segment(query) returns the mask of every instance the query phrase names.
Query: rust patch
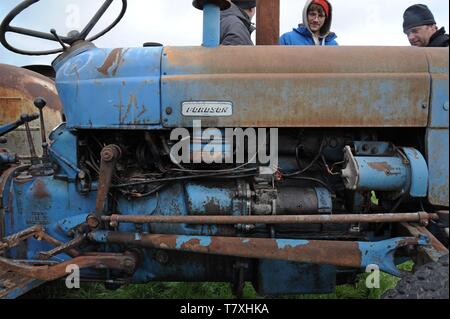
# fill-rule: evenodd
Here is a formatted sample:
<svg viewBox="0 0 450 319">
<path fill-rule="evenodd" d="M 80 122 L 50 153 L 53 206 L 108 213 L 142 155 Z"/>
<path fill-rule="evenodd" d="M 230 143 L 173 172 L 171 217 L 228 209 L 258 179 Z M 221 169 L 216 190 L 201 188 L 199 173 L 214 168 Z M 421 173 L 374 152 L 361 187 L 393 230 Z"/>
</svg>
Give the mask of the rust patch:
<svg viewBox="0 0 450 319">
<path fill-rule="evenodd" d="M 9 293 L 15 289 L 21 289 L 23 294 L 28 291 L 41 284 L 37 281 L 29 277 L 5 270 L 1 269 L 0 272 L 0 281 L 3 285 L 5 289 L 0 288 L 0 299 L 6 297 Z"/>
<path fill-rule="evenodd" d="M 47 198 L 50 197 L 50 193 L 49 193 L 45 184 L 45 183 L 40 180 L 38 180 L 34 183 L 33 188 L 33 196 L 39 199 Z"/>
<path fill-rule="evenodd" d="M 181 245 L 181 249 L 188 249 L 186 250 L 197 249 L 195 248 L 200 247 L 200 240 L 195 238 L 193 238 Z"/>
<path fill-rule="evenodd" d="M 129 99 L 127 106 L 127 111 L 126 109 L 125 115 L 124 113 L 122 118 L 121 116 L 120 123 L 123 125 L 126 119 L 129 115 L 133 106 L 135 112 L 138 112 L 138 104 L 136 96 L 132 94 L 130 94 Z"/>
<path fill-rule="evenodd" d="M 204 209 L 208 215 L 227 215 L 229 212 L 229 208 L 223 207 L 222 207 L 217 199 L 211 198 L 209 200 L 203 203 Z"/>
<path fill-rule="evenodd" d="M 163 52 L 168 71 L 162 78 L 163 96 L 169 95 L 171 90 L 182 92 L 175 97 L 167 97 L 167 106 L 177 107 L 182 101 L 195 100 L 223 100 L 232 101 L 234 105 L 233 116 L 216 119 L 205 119 L 205 125 L 211 127 L 405 127 L 426 127 L 428 119 L 428 109 L 424 109 L 420 106 L 430 99 L 430 77 L 425 52 L 413 51 L 408 48 L 387 48 L 342 47 L 334 48 L 256 47 L 252 48 L 238 47 L 222 47 L 217 49 L 165 47 Z M 169 116 L 169 121 L 165 126 L 180 126 L 190 127 L 189 119 L 173 120 Z M 286 60 L 294 62 L 286 65 Z M 253 92 L 249 96 L 246 92 Z"/>
<path fill-rule="evenodd" d="M 394 169 L 393 167 L 388 164 L 390 163 L 384 162 L 374 162 L 372 163 L 368 163 L 368 166 L 375 170 L 383 172 L 387 174 L 388 173 L 392 172 Z"/>
<path fill-rule="evenodd" d="M 66 268 L 68 265 L 75 264 L 79 266 L 79 268 L 107 268 L 125 271 L 131 273 L 134 271 L 138 258 L 133 254 L 96 253 L 98 254 L 88 254 L 79 256 L 67 261 L 51 266 L 34 266 L 24 265 L 5 258 L 0 257 L 0 269 L 10 271 L 18 274 L 22 276 L 29 276 L 29 277 L 44 281 L 52 281 L 58 279 L 67 275 Z"/>
<path fill-rule="evenodd" d="M 109 69 L 111 69 L 112 67 L 111 75 L 114 76 L 116 75 L 118 70 L 125 61 L 123 57 L 125 53 L 126 53 L 128 49 L 124 50 L 120 48 L 116 48 L 111 51 L 106 58 L 102 66 L 98 67 L 97 70 L 99 72 L 106 76 L 109 76 Z"/>
<path fill-rule="evenodd" d="M 140 240 L 138 244 L 147 247 L 159 248 L 228 256 L 251 258 L 259 258 L 285 260 L 317 264 L 327 264 L 346 267 L 352 267 L 359 268 L 361 265 L 362 255 L 357 242 L 331 241 L 310 241 L 305 244 L 299 244 L 295 246 L 286 245 L 283 247 L 279 247 L 279 241 L 265 238 L 247 238 L 225 237 L 210 237 L 210 244 L 207 246 L 202 245 L 200 238 L 192 238 L 177 248 L 176 241 L 177 235 L 152 235 L 146 234 L 141 236 Z M 114 243 L 129 244 L 134 243 L 133 234 L 108 232 L 107 242 Z"/>
<path fill-rule="evenodd" d="M 10 65 L 0 64 L 0 97 L 13 98 L 17 98 L 22 99 L 21 107 L 26 105 L 29 110 L 33 112 L 36 111 L 33 104 L 35 97 L 42 97 L 46 100 L 48 108 L 54 112 L 62 112 L 62 105 L 57 92 L 54 81 L 38 73 L 28 70 Z M 7 107 L 0 106 L 0 113 L 4 112 L 8 112 Z M 8 101 L 2 100 L 1 104 L 8 103 Z M 5 117 L 5 113 L 1 115 L 2 121 Z M 13 120 L 17 120 L 17 116 L 15 113 Z"/>
<path fill-rule="evenodd" d="M 143 103 L 142 108 L 140 112 L 137 116 L 138 118 L 142 116 L 147 111 L 144 104 Z"/>
</svg>

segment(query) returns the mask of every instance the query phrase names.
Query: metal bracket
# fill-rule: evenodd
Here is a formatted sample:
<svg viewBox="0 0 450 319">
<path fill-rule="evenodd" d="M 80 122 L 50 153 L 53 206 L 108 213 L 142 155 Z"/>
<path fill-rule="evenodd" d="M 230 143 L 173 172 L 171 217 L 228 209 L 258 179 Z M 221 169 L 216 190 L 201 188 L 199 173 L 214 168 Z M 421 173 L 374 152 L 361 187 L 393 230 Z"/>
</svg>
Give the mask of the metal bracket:
<svg viewBox="0 0 450 319">
<path fill-rule="evenodd" d="M 363 242 L 283 239 L 204 236 L 190 236 L 159 234 L 143 234 L 120 232 L 96 231 L 88 234 L 88 238 L 95 242 L 104 243 L 119 244 L 197 253 L 248 258 L 284 260 L 296 262 L 337 266 L 364 269 L 369 265 L 377 265 L 380 270 L 393 275 L 399 276 L 401 272 L 395 267 L 394 258 L 394 253 L 399 248 L 411 246 L 422 246 L 427 244 L 427 238 L 400 237 L 378 242 Z"/>
<path fill-rule="evenodd" d="M 408 233 L 418 238 L 425 235 L 428 239 L 426 246 L 419 248 L 417 256 L 416 264 L 424 264 L 429 262 L 438 261 L 441 257 L 449 254 L 449 250 L 425 227 L 414 224 L 408 223 L 402 223 L 401 226 L 406 229 Z"/>
</svg>

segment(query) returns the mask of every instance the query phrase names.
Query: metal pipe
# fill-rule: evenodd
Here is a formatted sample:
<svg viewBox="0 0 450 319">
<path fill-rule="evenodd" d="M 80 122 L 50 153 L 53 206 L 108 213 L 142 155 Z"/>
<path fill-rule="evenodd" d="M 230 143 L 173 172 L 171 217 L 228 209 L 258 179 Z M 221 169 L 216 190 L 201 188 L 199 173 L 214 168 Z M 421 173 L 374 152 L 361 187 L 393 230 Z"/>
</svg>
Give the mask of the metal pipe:
<svg viewBox="0 0 450 319">
<path fill-rule="evenodd" d="M 220 10 L 219 6 L 213 3 L 206 3 L 203 8 L 203 17 L 204 21 L 203 26 L 203 41 L 202 45 L 205 47 L 215 47 L 219 46 L 220 42 Z"/>
<path fill-rule="evenodd" d="M 105 202 L 111 185 L 112 178 L 114 174 L 117 162 L 120 158 L 122 153 L 120 147 L 116 145 L 108 145 L 102 149 L 101 154 L 101 160 L 99 178 L 99 185 L 96 199 L 96 203 L 95 210 L 96 214 L 102 214 L 104 209 Z"/>
<path fill-rule="evenodd" d="M 25 122 L 24 124 L 25 126 L 27 139 L 28 141 L 30 152 L 31 161 L 32 165 L 40 164 L 39 163 L 39 159 L 36 152 L 32 136 L 30 127 L 28 122 Z"/>
<path fill-rule="evenodd" d="M 342 267 L 363 268 L 376 263 L 381 270 L 396 275 L 400 274 L 394 264 L 394 253 L 398 248 L 413 245 L 424 245 L 426 240 L 415 238 L 396 238 L 378 242 L 365 242 L 306 240 L 257 238 L 225 237 L 193 236 L 158 234 L 148 234 L 104 231 L 94 231 L 87 236 L 92 240 L 101 243 L 119 244 L 188 252 L 248 258 L 286 260 L 296 262 L 333 265 Z"/>
<path fill-rule="evenodd" d="M 131 273 L 134 271 L 137 265 L 138 259 L 137 255 L 130 253 L 121 254 L 109 253 L 99 253 L 91 255 L 87 254 L 51 266 L 47 265 L 34 266 L 21 263 L 15 260 L 0 257 L 0 269 L 16 273 L 29 278 L 32 278 L 44 281 L 52 281 L 69 275 L 66 271 L 67 267 L 71 265 L 76 265 L 81 269 L 88 268 L 111 269 L 119 270 Z"/>
<path fill-rule="evenodd" d="M 0 238 L 0 250 L 9 249 L 13 247 L 19 243 L 19 242 L 24 240 L 37 234 L 43 232 L 43 227 L 40 225 L 35 225 L 28 228 L 17 233 L 11 235 L 5 238 Z"/>
<path fill-rule="evenodd" d="M 44 162 L 48 162 L 48 142 L 47 144 L 45 125 L 43 110 L 47 103 L 42 97 L 39 97 L 35 99 L 34 104 L 39 111 L 40 124 L 40 128 L 41 140 L 42 144 L 43 158 Z"/>
<path fill-rule="evenodd" d="M 320 215 L 276 216 L 184 216 L 130 215 L 120 215 L 102 216 L 102 221 L 110 222 L 116 224 L 121 222 L 126 223 L 144 224 L 149 223 L 172 223 L 195 224 L 328 224 L 351 223 L 374 223 L 407 222 L 414 222 L 425 223 L 429 221 L 438 219 L 437 214 L 430 214 L 423 212 L 418 213 L 386 214 L 363 214 L 359 215 L 355 214 L 345 215 Z"/>
<path fill-rule="evenodd" d="M 279 40 L 280 20 L 280 0 L 257 0 L 257 11 L 256 16 L 257 21 L 256 24 L 257 28 L 256 33 L 256 45 L 278 45 Z"/>
</svg>

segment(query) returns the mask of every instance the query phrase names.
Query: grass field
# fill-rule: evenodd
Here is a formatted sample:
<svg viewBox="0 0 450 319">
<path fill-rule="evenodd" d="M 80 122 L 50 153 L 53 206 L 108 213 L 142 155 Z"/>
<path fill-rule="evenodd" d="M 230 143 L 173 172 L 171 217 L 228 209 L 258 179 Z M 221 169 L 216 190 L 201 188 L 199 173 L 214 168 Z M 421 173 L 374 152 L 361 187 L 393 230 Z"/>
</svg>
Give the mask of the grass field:
<svg viewBox="0 0 450 319">
<path fill-rule="evenodd" d="M 143 285 L 129 285 L 113 291 L 108 290 L 101 284 L 92 284 L 82 283 L 81 289 L 68 290 L 62 281 L 45 285 L 30 293 L 24 298 L 75 299 L 234 299 L 229 284 L 223 283 L 151 283 Z M 366 274 L 361 275 L 356 285 L 346 285 L 338 286 L 335 293 L 323 295 L 301 295 L 285 296 L 280 298 L 287 299 L 379 299 L 385 291 L 395 287 L 399 280 L 398 278 L 382 273 L 379 289 L 368 289 L 365 284 L 367 276 Z M 265 297 L 258 296 L 251 284 L 246 284 L 243 297 L 245 299 L 258 299 Z M 409 262 L 398 267 L 404 271 L 411 271 L 413 264 Z"/>
</svg>

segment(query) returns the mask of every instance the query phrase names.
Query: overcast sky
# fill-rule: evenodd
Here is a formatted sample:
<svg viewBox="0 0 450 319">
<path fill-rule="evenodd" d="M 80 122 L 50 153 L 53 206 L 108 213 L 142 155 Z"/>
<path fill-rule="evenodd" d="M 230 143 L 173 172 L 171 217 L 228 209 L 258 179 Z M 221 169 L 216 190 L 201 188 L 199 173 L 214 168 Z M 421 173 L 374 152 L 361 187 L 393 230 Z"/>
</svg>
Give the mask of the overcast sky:
<svg viewBox="0 0 450 319">
<path fill-rule="evenodd" d="M 125 17 L 116 28 L 94 43 L 99 47 L 137 47 L 148 41 L 163 43 L 165 45 L 200 45 L 202 37 L 202 12 L 193 8 L 191 0 L 128 0 L 128 10 Z M 402 16 L 405 9 L 412 4 L 421 3 L 428 5 L 433 12 L 439 27 L 444 26 L 448 32 L 449 10 L 449 0 L 331 0 L 334 10 L 332 30 L 338 35 L 338 41 L 340 45 L 408 46 L 408 42 L 402 31 Z M 103 2 L 102 0 L 41 0 L 13 21 L 12 25 L 48 32 L 51 28 L 55 28 L 59 34 L 65 34 L 75 28 L 81 29 Z M 305 0 L 281 0 L 281 34 L 292 30 L 300 21 Z M 49 63 L 55 57 L 33 57 L 21 56 L 10 52 L 0 45 L 0 63 L 20 65 Z M 41 40 L 34 40 L 27 37 L 8 35 L 8 39 L 16 47 L 30 50 L 35 49 L 49 49 L 57 47 L 57 43 Z M 119 11 L 121 0 L 116 0 L 95 31 L 108 24 Z M 0 20 L 21 1 L 17 0 L 0 0 Z"/>
</svg>

